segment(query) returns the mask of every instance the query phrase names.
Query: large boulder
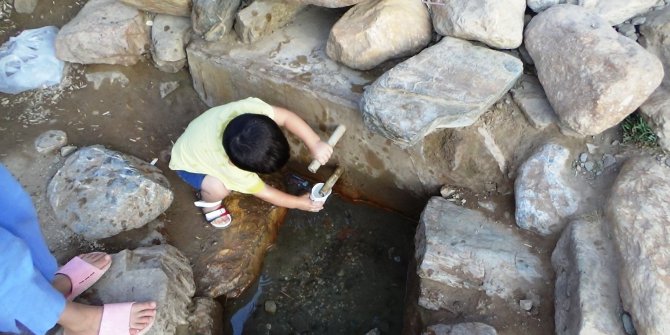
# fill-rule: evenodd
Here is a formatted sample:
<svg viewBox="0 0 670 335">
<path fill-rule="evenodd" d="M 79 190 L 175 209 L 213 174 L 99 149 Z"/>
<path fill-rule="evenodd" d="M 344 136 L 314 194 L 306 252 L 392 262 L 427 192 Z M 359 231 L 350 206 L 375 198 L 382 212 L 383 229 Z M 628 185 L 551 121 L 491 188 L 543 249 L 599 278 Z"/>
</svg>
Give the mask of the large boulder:
<svg viewBox="0 0 670 335">
<path fill-rule="evenodd" d="M 472 124 L 513 86 L 523 69 L 521 61 L 512 56 L 455 38 L 445 37 L 437 44 L 426 49 L 417 55 L 398 65 L 378 78 L 373 84 L 367 87 L 360 103 L 366 124 L 403 147 L 416 143 L 436 128 L 466 127 Z"/>
<path fill-rule="evenodd" d="M 157 15 L 154 19 L 152 31 L 152 40 L 153 44 L 152 53 L 154 62 L 159 69 L 164 72 L 175 73 L 182 69 L 186 64 L 187 58 L 185 48 L 190 39 L 191 29 L 191 22 L 189 18 L 167 15 Z"/>
<path fill-rule="evenodd" d="M 131 65 L 137 63 L 148 50 L 150 44 L 149 31 L 144 13 L 137 9 L 115 0 L 91 0 L 82 8 L 75 18 L 62 27 L 56 38 L 56 55 L 60 59 L 68 62 L 86 64 L 108 64 Z"/>
<path fill-rule="evenodd" d="M 441 197 L 432 197 L 421 216 L 415 239 L 416 247 L 417 273 L 420 279 L 421 293 L 419 305 L 426 308 L 435 310 L 439 308 L 451 309 L 465 301 L 472 300 L 462 295 L 482 296 L 479 300 L 481 305 L 496 304 L 498 298 L 505 301 L 507 308 L 516 304 L 516 299 L 534 299 L 534 305 L 539 306 L 538 298 L 545 291 L 545 280 L 549 279 L 540 259 L 522 238 L 506 227 L 487 218 L 479 212 L 458 206 Z M 469 308 L 475 309 L 476 305 Z"/>
<path fill-rule="evenodd" d="M 262 37 L 267 35 L 286 24 L 295 17 L 295 15 L 304 9 L 306 5 L 297 2 L 293 0 L 256 0 L 248 6 L 237 13 L 234 28 L 243 43 L 251 43 L 256 41 Z"/>
<path fill-rule="evenodd" d="M 87 239 L 94 240 L 113 236 L 123 231 L 141 227 L 153 220 L 166 210 L 173 201 L 173 194 L 168 181 L 159 169 L 135 157 L 119 153 L 100 146 L 84 147 L 68 157 L 63 166 L 55 175 L 48 185 L 47 196 L 57 218 L 60 222 Z"/>
<path fill-rule="evenodd" d="M 133 250 L 124 250 L 112 256 L 112 265 L 102 278 L 92 287 L 91 292 L 94 302 L 98 304 L 105 303 L 156 301 L 157 305 L 156 321 L 147 335 L 175 335 L 178 327 L 187 325 L 188 310 L 195 290 L 192 271 L 188 260 L 175 248 L 169 245 L 161 245 Z"/>
<path fill-rule="evenodd" d="M 640 108 L 640 110 L 647 120 L 649 124 L 658 136 L 658 143 L 666 150 L 670 150 L 670 39 L 667 38 L 670 36 L 670 7 L 667 7 L 662 10 L 656 11 L 648 15 L 645 23 L 640 26 L 640 32 L 642 36 L 640 43 L 650 52 L 658 57 L 663 64 L 666 75 L 661 85 Z"/>
<path fill-rule="evenodd" d="M 573 221 L 564 231 L 552 255 L 552 263 L 556 274 L 555 297 L 555 324 L 556 334 L 562 335 L 575 334 L 614 335 L 625 335 L 621 317 L 622 311 L 619 295 L 617 275 L 618 264 L 612 241 L 603 231 L 605 223 L 599 217 L 595 216 L 588 220 L 581 220 Z"/>
<path fill-rule="evenodd" d="M 526 5 L 526 0 L 499 1 L 495 0 L 472 0 L 468 1 L 452 0 L 445 0 L 439 5 L 431 6 L 431 14 L 435 31 L 440 34 L 470 40 L 477 40 L 497 49 L 514 49 L 520 46 L 523 38 L 524 16 Z"/>
<path fill-rule="evenodd" d="M 352 68 L 362 70 L 372 69 L 386 60 L 415 54 L 426 46 L 431 41 L 432 31 L 429 14 L 425 5 L 419 1 L 393 0 L 376 0 L 363 2 L 351 8 L 332 28 L 327 45 L 327 53 L 329 57 Z"/>
<path fill-rule="evenodd" d="M 566 219 L 577 212 L 579 208 L 581 195 L 575 188 L 572 181 L 569 177 L 570 169 L 569 165 L 570 151 L 566 148 L 559 145 L 550 143 L 542 146 L 520 166 L 515 184 L 515 198 L 516 208 L 515 215 L 516 223 L 520 228 L 532 231 L 544 236 L 560 233 L 566 224 Z"/>
<path fill-rule="evenodd" d="M 670 333 L 670 226 L 667 221 L 670 216 L 670 203 L 666 200 L 670 190 L 670 167 L 650 156 L 631 158 L 622 168 L 614 184 L 607 206 L 607 216 L 613 225 L 614 236 L 622 262 L 620 269 L 620 282 L 621 296 L 625 309 L 631 313 L 635 327 L 640 334 L 657 335 Z"/>
<path fill-rule="evenodd" d="M 234 19 L 241 2 L 241 0 L 193 0 L 191 17 L 193 29 L 196 33 L 201 34 L 206 41 L 216 41 L 221 39 L 232 30 Z"/>
<path fill-rule="evenodd" d="M 119 0 L 126 4 L 137 8 L 141 10 L 159 14 L 163 14 L 177 16 L 183 16 L 188 17 L 191 13 L 191 0 Z"/>
<path fill-rule="evenodd" d="M 636 110 L 660 84 L 663 77 L 663 68 L 658 59 L 631 40 L 620 35 L 602 18 L 580 6 L 570 5 L 556 5 L 534 17 L 528 25 L 525 35 L 525 45 L 534 61 L 540 81 L 554 110 L 557 114 L 562 126 L 581 135 L 595 135 L 619 123 L 628 115 Z"/>
<path fill-rule="evenodd" d="M 635 16 L 646 13 L 656 6 L 663 5 L 663 0 L 582 0 L 578 1 L 570 0 L 527 0 L 528 7 L 538 13 L 554 5 L 570 3 L 571 4 L 577 4 L 592 11 L 605 19 L 611 25 L 617 25 Z"/>
<path fill-rule="evenodd" d="M 188 318 L 189 324 L 189 334 L 206 335 L 223 335 L 224 324 L 221 317 L 224 313 L 223 308 L 219 302 L 211 298 L 205 298 L 199 297 L 193 299 L 193 308 L 191 313 Z"/>
<path fill-rule="evenodd" d="M 366 0 L 295 0 L 298 2 L 307 5 L 313 5 L 323 7 L 335 8 L 351 6 Z"/>
<path fill-rule="evenodd" d="M 528 121 L 536 128 L 543 129 L 557 122 L 557 118 L 537 77 L 524 74 L 520 79 L 515 87 L 511 91 L 514 100 L 519 106 L 524 113 Z"/>
<path fill-rule="evenodd" d="M 215 229 L 208 225 L 192 225 L 186 228 L 183 234 L 193 235 L 193 238 L 198 240 L 201 247 L 194 248 L 187 246 L 181 248 L 192 261 L 194 273 L 199 295 L 215 298 L 222 296 L 233 298 L 237 297 L 259 277 L 265 254 L 277 235 L 278 228 L 286 213 L 286 208 L 278 207 L 252 196 L 237 194 L 233 194 L 225 199 L 225 206 L 233 215 L 233 224 L 225 230 Z"/>
</svg>

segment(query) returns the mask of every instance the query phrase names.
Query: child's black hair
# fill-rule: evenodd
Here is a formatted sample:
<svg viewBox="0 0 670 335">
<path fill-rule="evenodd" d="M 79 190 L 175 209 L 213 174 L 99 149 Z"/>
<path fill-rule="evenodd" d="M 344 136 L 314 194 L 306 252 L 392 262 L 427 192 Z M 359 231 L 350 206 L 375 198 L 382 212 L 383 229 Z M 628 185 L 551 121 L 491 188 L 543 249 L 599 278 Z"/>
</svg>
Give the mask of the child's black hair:
<svg viewBox="0 0 670 335">
<path fill-rule="evenodd" d="M 222 140 L 224 148 L 232 163 L 240 169 L 257 173 L 270 173 L 275 172 L 282 168 L 287 162 L 290 156 L 290 150 L 288 142 L 285 136 L 277 124 L 268 116 L 256 114 L 243 114 L 234 118 L 229 123 L 224 131 Z"/>
</svg>

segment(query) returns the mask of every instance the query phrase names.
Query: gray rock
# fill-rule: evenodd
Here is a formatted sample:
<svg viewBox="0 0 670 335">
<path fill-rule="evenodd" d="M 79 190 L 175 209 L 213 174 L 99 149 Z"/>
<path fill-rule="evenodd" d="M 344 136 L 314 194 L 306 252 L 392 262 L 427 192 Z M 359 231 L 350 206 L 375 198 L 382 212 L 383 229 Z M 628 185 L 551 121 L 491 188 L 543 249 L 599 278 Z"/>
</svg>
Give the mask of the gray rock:
<svg viewBox="0 0 670 335">
<path fill-rule="evenodd" d="M 256 0 L 248 6 L 237 13 L 234 28 L 243 43 L 251 43 L 256 41 L 288 23 L 297 14 L 304 9 L 306 5 L 290 0 Z"/>
<path fill-rule="evenodd" d="M 154 62 L 158 68 L 162 71 L 170 73 L 175 73 L 182 69 L 187 62 L 185 48 L 190 39 L 191 29 L 191 25 L 190 18 L 167 15 L 157 15 L 154 19 L 151 35 L 153 44 L 152 53 Z"/>
<path fill-rule="evenodd" d="M 670 329 L 670 226 L 667 221 L 670 216 L 670 204 L 667 200 L 667 196 L 670 192 L 670 171 L 666 165 L 652 157 L 647 156 L 634 160 L 629 160 L 622 168 L 613 186 L 607 206 L 607 219 L 612 222 L 614 235 L 622 263 L 619 270 L 621 296 L 625 309 L 632 315 L 635 327 L 640 334 L 658 335 L 667 334 Z"/>
<path fill-rule="evenodd" d="M 527 0 L 529 8 L 538 13 L 554 5 L 561 4 L 577 4 L 602 17 L 607 21 L 609 25 L 617 25 L 638 15 L 646 13 L 650 11 L 657 6 L 663 4 L 663 0 L 581 0 L 577 1 L 573 0 Z"/>
<path fill-rule="evenodd" d="M 159 14 L 188 17 L 191 13 L 191 0 L 119 0 L 126 4 L 137 8 L 141 10 Z"/>
<path fill-rule="evenodd" d="M 612 241 L 603 233 L 604 223 L 599 217 L 592 220 L 583 220 L 573 221 L 564 231 L 552 255 L 552 263 L 557 277 L 555 288 L 555 319 L 556 335 L 579 334 L 623 335 L 624 331 L 619 316 L 622 312 L 620 303 L 617 276 L 618 265 Z"/>
<path fill-rule="evenodd" d="M 631 316 L 627 313 L 624 312 L 621 316 L 625 332 L 629 335 L 636 335 L 637 333 L 634 327 L 633 322 Z"/>
<path fill-rule="evenodd" d="M 595 164 L 592 162 L 587 162 L 583 164 L 586 171 L 591 172 L 592 172 L 595 167 Z"/>
<path fill-rule="evenodd" d="M 482 42 L 492 47 L 502 49 L 514 49 L 520 46 L 523 38 L 524 16 L 526 5 L 526 0 L 497 1 L 493 0 L 472 0 L 468 1 L 446 0 L 439 5 L 430 6 L 434 29 L 438 34 Z"/>
<path fill-rule="evenodd" d="M 77 148 L 76 146 L 68 145 L 70 146 L 65 146 L 61 148 L 60 149 L 60 153 L 62 157 L 66 157 L 78 149 Z"/>
<path fill-rule="evenodd" d="M 14 0 L 13 6 L 17 13 L 24 14 L 32 14 L 35 9 L 38 3 L 38 0 Z"/>
<path fill-rule="evenodd" d="M 327 53 L 329 57 L 352 68 L 362 70 L 369 70 L 389 59 L 412 55 L 424 48 L 430 42 L 432 35 L 432 30 L 429 13 L 425 5 L 419 1 L 393 0 L 383 0 L 379 1 L 367 1 L 356 5 L 352 8 L 335 24 L 331 30 L 327 45 Z"/>
<path fill-rule="evenodd" d="M 135 8 L 124 4 L 116 0 L 89 0 L 75 18 L 62 27 L 56 38 L 55 46 L 57 57 L 62 60 L 74 63 L 87 64 L 109 64 L 132 65 L 137 63 L 150 45 L 149 30 L 145 22 L 146 18 L 144 13 Z"/>
<path fill-rule="evenodd" d="M 366 333 L 365 335 L 382 335 L 382 332 L 377 328 L 375 328 L 371 330 Z"/>
<path fill-rule="evenodd" d="M 464 323 L 449 325 L 440 324 L 427 327 L 427 332 L 423 333 L 423 335 L 497 335 L 497 331 L 492 327 L 488 325 L 483 323 L 476 322 L 474 323 Z"/>
<path fill-rule="evenodd" d="M 199 297 L 193 299 L 194 309 L 188 317 L 189 329 L 189 334 L 206 335 L 223 335 L 223 321 L 221 317 L 224 312 L 223 307 L 215 300 L 211 298 L 205 298 Z"/>
<path fill-rule="evenodd" d="M 666 74 L 670 73 L 670 40 L 666 37 L 670 35 L 670 6 L 661 10 L 653 12 L 649 15 L 647 21 L 640 28 L 641 37 L 640 42 L 647 50 L 658 57 L 663 64 L 664 68 Z M 661 147 L 666 150 L 670 150 L 670 75 L 666 75 L 661 85 L 640 108 L 641 111 L 650 126 L 658 136 L 658 142 Z"/>
<path fill-rule="evenodd" d="M 554 5 L 561 3 L 561 0 L 527 0 L 527 4 L 529 8 L 531 8 L 534 12 L 538 13 L 545 10 Z M 565 2 L 565 0 L 562 1 Z"/>
<path fill-rule="evenodd" d="M 137 158 L 106 149 L 101 146 L 84 147 L 68 157 L 63 166 L 55 175 L 48 185 L 47 196 L 57 218 L 60 222 L 85 238 L 91 240 L 109 237 L 127 230 L 141 227 L 153 220 L 170 206 L 174 197 L 168 182 L 159 169 Z"/>
<path fill-rule="evenodd" d="M 540 260 L 518 235 L 505 227 L 489 220 L 479 212 L 458 206 L 440 197 L 433 197 L 429 201 L 421 216 L 415 239 L 416 245 L 417 273 L 420 279 L 421 293 L 418 304 L 427 309 L 453 308 L 454 302 L 464 298 L 457 295 L 468 294 L 477 296 L 481 304 L 489 303 L 496 304 L 494 300 L 500 298 L 510 305 L 517 305 L 514 295 L 539 296 L 544 287 L 544 282 L 547 277 Z M 458 294 L 450 294 L 451 290 L 457 290 Z"/>
<path fill-rule="evenodd" d="M 437 44 L 426 49 L 417 55 L 391 69 L 366 88 L 361 104 L 366 124 L 403 147 L 416 143 L 433 130 L 439 128 L 465 127 L 472 124 L 513 86 L 523 69 L 522 63 L 517 58 L 455 38 L 445 37 Z"/>
<path fill-rule="evenodd" d="M 611 154 L 604 154 L 603 156 L 602 163 L 604 168 L 608 168 L 616 164 L 616 158 Z"/>
<path fill-rule="evenodd" d="M 588 159 L 588 154 L 586 153 L 581 153 L 579 157 L 579 161 L 582 163 L 585 163 Z"/>
<path fill-rule="evenodd" d="M 636 26 L 644 24 L 646 22 L 647 18 L 643 16 L 639 16 L 637 17 L 636 17 L 631 20 L 631 24 Z"/>
<path fill-rule="evenodd" d="M 35 147 L 38 153 L 48 153 L 57 150 L 66 145 L 68 140 L 67 135 L 64 131 L 58 130 L 50 130 L 38 136 L 38 137 L 35 141 Z"/>
<path fill-rule="evenodd" d="M 631 39 L 636 40 L 637 40 L 637 32 L 634 25 L 633 25 L 629 23 L 622 23 L 616 27 L 618 32 L 623 35 Z"/>
<path fill-rule="evenodd" d="M 162 245 L 148 248 L 141 248 L 134 250 L 124 250 L 112 256 L 112 265 L 105 275 L 92 287 L 95 296 L 100 302 L 107 303 L 157 301 L 157 313 L 155 323 L 147 335 L 174 335 L 178 326 L 187 324 L 187 311 L 195 290 L 193 275 L 188 260 L 175 248 L 169 245 Z"/>
<path fill-rule="evenodd" d="M 569 172 L 568 162 L 570 155 L 569 150 L 556 144 L 547 144 L 539 148 L 520 168 L 515 182 L 516 218 L 516 223 L 520 228 L 530 230 L 544 236 L 559 233 L 565 225 L 565 219 L 576 212 L 579 206 L 580 194 L 574 190 L 566 176 Z"/>
<path fill-rule="evenodd" d="M 563 127 L 580 135 L 595 135 L 617 124 L 641 105 L 658 86 L 663 76 L 662 66 L 658 59 L 631 40 L 621 36 L 600 17 L 579 6 L 569 5 L 556 5 L 534 17 L 525 32 L 525 44 L 534 61 L 540 80 L 549 100 Z M 607 68 L 601 65 L 608 64 Z"/>
<path fill-rule="evenodd" d="M 193 29 L 195 32 L 203 36 L 206 41 L 216 41 L 221 39 L 232 30 L 235 16 L 240 5 L 241 0 L 193 0 L 193 7 L 191 16 Z"/>
<path fill-rule="evenodd" d="M 519 106 L 524 113 L 528 121 L 537 129 L 543 129 L 557 122 L 557 118 L 538 79 L 534 76 L 523 74 L 517 84 L 511 91 L 514 100 Z"/>
<path fill-rule="evenodd" d="M 533 305 L 533 301 L 528 299 L 524 299 L 519 301 L 519 305 L 522 309 L 526 311 L 530 311 L 532 309 Z"/>
<path fill-rule="evenodd" d="M 312 5 L 331 8 L 348 7 L 364 1 L 365 0 L 295 0 L 299 3 L 307 5 Z"/>
</svg>

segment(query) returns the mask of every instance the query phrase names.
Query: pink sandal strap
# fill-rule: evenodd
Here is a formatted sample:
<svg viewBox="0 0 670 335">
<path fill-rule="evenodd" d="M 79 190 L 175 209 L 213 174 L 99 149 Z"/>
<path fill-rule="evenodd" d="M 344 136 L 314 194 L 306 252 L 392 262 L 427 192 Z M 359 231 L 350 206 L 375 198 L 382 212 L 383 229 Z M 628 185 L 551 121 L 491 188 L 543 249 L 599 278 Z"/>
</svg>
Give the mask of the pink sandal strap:
<svg viewBox="0 0 670 335">
<path fill-rule="evenodd" d="M 66 298 L 69 302 L 73 300 L 89 288 L 102 277 L 111 265 L 111 261 L 102 270 L 93 265 L 85 261 L 78 256 L 76 256 L 58 270 L 57 274 L 60 274 L 66 276 L 70 279 L 72 287 L 70 293 L 66 295 Z"/>
<path fill-rule="evenodd" d="M 104 304 L 103 308 L 103 314 L 98 335 L 124 335 L 129 334 L 130 324 L 131 309 L 134 303 L 135 302 L 129 302 L 125 303 Z M 140 332 L 139 335 L 147 333 L 153 325 L 153 320 L 149 325 Z"/>
</svg>

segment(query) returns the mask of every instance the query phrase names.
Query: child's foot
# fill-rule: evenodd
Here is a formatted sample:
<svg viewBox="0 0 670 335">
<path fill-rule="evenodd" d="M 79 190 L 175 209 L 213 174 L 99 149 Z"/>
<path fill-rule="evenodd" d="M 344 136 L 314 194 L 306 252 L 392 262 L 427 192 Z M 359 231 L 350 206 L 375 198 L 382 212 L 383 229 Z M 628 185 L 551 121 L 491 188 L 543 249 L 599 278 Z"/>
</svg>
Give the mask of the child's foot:
<svg viewBox="0 0 670 335">
<path fill-rule="evenodd" d="M 59 322 L 65 330 L 65 335 L 95 335 L 100 334 L 100 329 L 103 316 L 105 312 L 105 306 L 92 306 L 75 303 L 68 303 L 63 313 Z M 156 314 L 156 302 L 143 302 L 141 303 L 133 303 L 128 317 L 129 323 L 127 327 L 129 334 L 134 335 L 138 334 L 151 325 L 155 318 Z"/>
<path fill-rule="evenodd" d="M 103 252 L 95 252 L 77 256 L 82 260 L 89 264 L 94 266 L 101 270 L 108 266 L 111 262 L 111 257 L 107 254 Z M 54 279 L 52 284 L 54 288 L 55 288 L 65 296 L 68 296 L 72 291 L 72 282 L 70 278 L 66 275 L 61 273 L 57 273 Z"/>
<path fill-rule="evenodd" d="M 212 211 L 206 212 L 203 211 L 205 215 L 206 219 L 210 224 L 216 228 L 225 228 L 229 226 L 232 222 L 232 217 L 230 213 L 222 206 Z"/>
</svg>

